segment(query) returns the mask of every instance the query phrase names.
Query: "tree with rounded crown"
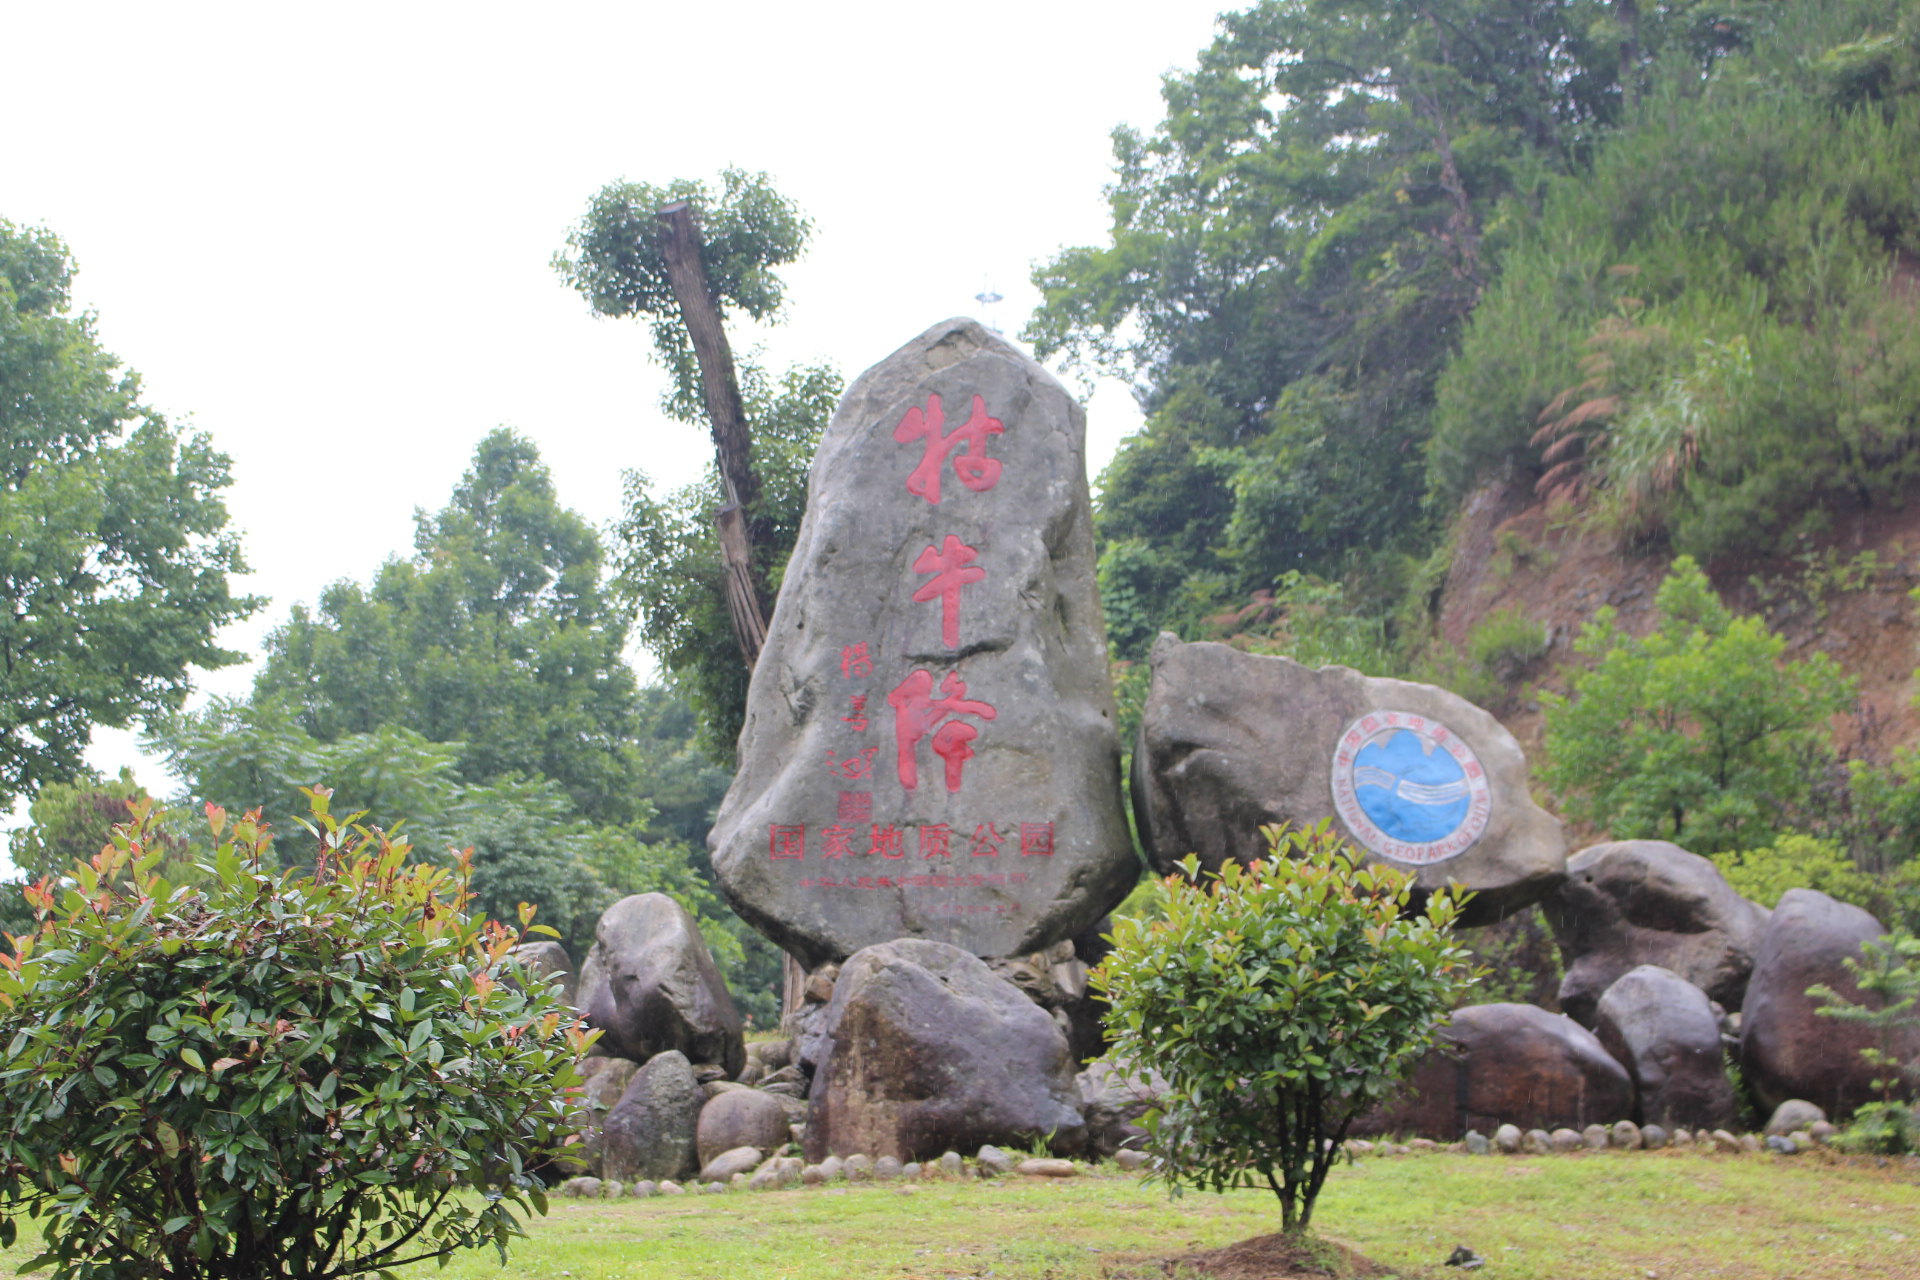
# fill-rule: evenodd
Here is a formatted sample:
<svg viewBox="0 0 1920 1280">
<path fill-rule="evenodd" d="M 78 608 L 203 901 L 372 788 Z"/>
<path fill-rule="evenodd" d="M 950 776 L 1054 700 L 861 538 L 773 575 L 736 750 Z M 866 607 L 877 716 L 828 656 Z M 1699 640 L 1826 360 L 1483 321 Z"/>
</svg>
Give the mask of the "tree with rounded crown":
<svg viewBox="0 0 1920 1280">
<path fill-rule="evenodd" d="M 502 1252 L 521 1228 L 515 1213 L 546 1208 L 534 1170 L 571 1132 L 566 1092 L 581 1082 L 574 1065 L 592 1040 L 555 988 L 532 980 L 511 956 L 531 922 L 527 908 L 517 930 L 464 913 L 464 871 L 408 862 L 408 846 L 329 814 L 326 789 L 311 791 L 318 858 L 304 873 L 276 873 L 257 812 L 230 824 L 224 811 L 207 806 L 217 850 L 199 883 L 175 888 L 154 872 L 164 855 L 156 813 L 144 799 L 97 857 L 76 865 L 64 892 L 45 879 L 29 890 L 38 922 L 0 961 L 0 1173 L 0 1245 L 14 1242 L 20 1214 L 39 1220 L 45 1247 L 27 1266 L 48 1266 L 56 1280 L 133 1277 L 333 1280 L 491 1244 Z"/>
<path fill-rule="evenodd" d="M 1188 857 L 1184 876 L 1168 876 L 1160 918 L 1115 918 L 1114 949 L 1094 972 L 1093 982 L 1110 1000 L 1111 1058 L 1131 1072 L 1160 1072 L 1170 1088 L 1147 1118 L 1154 1173 L 1176 1192 L 1188 1186 L 1217 1191 L 1265 1184 L 1279 1198 L 1285 1233 L 1306 1234 L 1317 1199 L 1352 1122 L 1383 1099 L 1433 1043 L 1441 1021 L 1477 975 L 1450 934 L 1462 898 L 1444 889 L 1413 910 L 1413 876 L 1385 865 L 1368 866 L 1324 824 L 1308 829 L 1266 828 L 1271 856 L 1244 866 L 1231 862 L 1204 880 L 1197 859 Z"/>
</svg>

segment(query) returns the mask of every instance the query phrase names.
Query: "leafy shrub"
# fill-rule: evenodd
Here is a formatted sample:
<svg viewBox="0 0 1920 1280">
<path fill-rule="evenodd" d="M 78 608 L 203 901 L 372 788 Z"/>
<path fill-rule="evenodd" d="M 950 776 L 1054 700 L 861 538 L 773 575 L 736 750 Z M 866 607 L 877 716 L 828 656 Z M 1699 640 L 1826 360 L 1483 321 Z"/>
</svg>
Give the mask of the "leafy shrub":
<svg viewBox="0 0 1920 1280">
<path fill-rule="evenodd" d="M 1492 612 L 1473 628 L 1467 639 L 1467 654 L 1472 661 L 1497 682 L 1508 685 L 1548 651 L 1548 636 L 1544 626 L 1513 609 Z"/>
<path fill-rule="evenodd" d="M 1575 651 L 1596 661 L 1591 669 L 1571 675 L 1567 697 L 1545 693 L 1547 762 L 1539 774 L 1569 817 L 1602 828 L 1614 838 L 1668 838 L 1700 854 L 1770 844 L 1810 802 L 1814 780 L 1830 772 L 1834 756 L 1826 721 L 1852 703 L 1853 684 L 1826 653 L 1783 663 L 1784 641 L 1754 617 L 1734 615 L 1723 605 L 1697 563 L 1680 556 L 1656 594 L 1657 624 L 1650 635 L 1636 638 L 1619 629 L 1613 609 L 1602 608 L 1577 639 Z"/>
<path fill-rule="evenodd" d="M 1158 912 L 1115 919 L 1114 950 L 1094 973 L 1094 984 L 1109 998 L 1113 1056 L 1138 1070 L 1159 1070 L 1171 1087 L 1161 1107 L 1146 1118 L 1157 1171 L 1176 1191 L 1188 1186 L 1217 1190 L 1264 1184 L 1279 1198 L 1286 1232 L 1306 1232 L 1315 1201 L 1352 1121 L 1386 1095 L 1432 1042 L 1438 1024 L 1473 977 L 1448 931 L 1460 908 L 1451 892 L 1436 893 L 1421 912 L 1411 912 L 1412 876 L 1384 866 L 1368 867 L 1324 825 L 1309 830 L 1266 829 L 1272 856 L 1245 867 L 1232 863 L 1203 884 L 1196 859 L 1188 859 L 1185 878 L 1168 876 Z"/>
<path fill-rule="evenodd" d="M 74 867 L 72 888 L 58 895 L 44 880 L 32 891 L 39 925 L 1 959 L 0 1168 L 0 1244 L 13 1242 L 20 1212 L 40 1220 L 46 1248 L 32 1263 L 65 1277 L 343 1277 L 490 1244 L 502 1251 L 520 1228 L 514 1212 L 546 1208 L 532 1169 L 570 1130 L 564 1092 L 581 1081 L 573 1065 L 590 1040 L 554 988 L 527 980 L 509 954 L 521 934 L 464 913 L 464 872 L 407 862 L 408 846 L 330 816 L 324 788 L 312 791 L 319 858 L 307 873 L 277 873 L 257 812 L 229 826 L 223 809 L 207 807 L 217 849 L 201 883 L 176 888 L 154 874 L 162 853 L 156 812 L 143 801 L 101 854 Z M 461 1185 L 485 1188 L 483 1199 L 454 1195 Z"/>
<path fill-rule="evenodd" d="M 1842 847 L 1833 840 L 1795 833 L 1783 835 L 1771 845 L 1757 849 L 1717 853 L 1710 856 L 1730 885 L 1742 896 L 1771 909 L 1787 891 L 1797 888 L 1811 888 L 1844 902 L 1872 910 L 1881 886 L 1874 878 L 1860 869 Z"/>
</svg>

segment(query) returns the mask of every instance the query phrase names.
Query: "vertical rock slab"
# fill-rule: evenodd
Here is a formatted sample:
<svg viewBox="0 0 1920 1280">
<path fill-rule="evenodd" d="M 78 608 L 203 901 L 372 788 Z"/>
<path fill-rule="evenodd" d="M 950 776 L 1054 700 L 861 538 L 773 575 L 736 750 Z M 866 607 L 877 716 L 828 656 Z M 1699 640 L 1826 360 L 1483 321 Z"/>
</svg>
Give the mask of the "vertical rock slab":
<svg viewBox="0 0 1920 1280">
<path fill-rule="evenodd" d="M 1568 965 L 1558 996 L 1562 1009 L 1584 1025 L 1593 1026 L 1600 995 L 1624 975 L 1642 964 L 1668 969 L 1727 1008 L 1739 1008 L 1769 911 L 1737 894 L 1710 860 L 1663 841 L 1635 840 L 1591 845 L 1567 861 L 1567 879 L 1543 906 Z"/>
<path fill-rule="evenodd" d="M 824 437 L 810 475 L 808 507 L 751 684 L 736 776 L 709 837 L 717 877 L 737 912 L 810 967 L 895 938 L 929 938 L 987 957 L 1038 951 L 1081 932 L 1119 901 L 1135 878 L 1118 777 L 1119 747 L 1096 584 L 1081 410 L 1042 367 L 973 321 L 953 320 L 932 327 L 852 384 Z"/>
<path fill-rule="evenodd" d="M 1286 822 L 1303 826 L 1329 819 L 1369 859 L 1412 872 L 1422 893 L 1456 883 L 1475 892 L 1461 919 L 1470 926 L 1498 919 L 1551 893 L 1565 875 L 1565 839 L 1559 820 L 1535 805 L 1529 794 L 1526 761 L 1517 742 L 1492 715 L 1444 689 L 1406 681 L 1367 677 L 1345 667 L 1309 668 L 1286 658 L 1251 655 L 1218 643 L 1184 643 L 1164 633 L 1150 655 L 1151 681 L 1134 762 L 1133 799 L 1141 835 L 1156 866 L 1168 873 L 1191 852 L 1207 869 L 1266 856 L 1261 825 Z"/>
<path fill-rule="evenodd" d="M 732 1077 L 745 1063 L 743 1023 L 692 915 L 664 893 L 630 895 L 608 908 L 596 925 L 596 940 L 580 973 L 579 1005 L 591 1025 L 604 1031 L 598 1049 L 607 1054 L 643 1061 L 668 1050 L 679 1051 L 694 1063 L 718 1064 Z"/>
<path fill-rule="evenodd" d="M 1859 1050 L 1878 1044 L 1876 1031 L 1856 1023 L 1818 1015 L 1819 1002 L 1805 993 L 1815 984 L 1825 984 L 1845 998 L 1880 1008 L 1880 996 L 1863 996 L 1845 962 L 1862 960 L 1861 944 L 1882 937 L 1887 930 L 1869 912 L 1810 889 L 1788 890 L 1775 908 L 1760 941 L 1742 1009 L 1740 1058 L 1746 1081 L 1767 1109 L 1792 1099 L 1809 1100 L 1837 1119 L 1878 1095 L 1871 1083 L 1888 1073 L 1867 1065 Z M 1920 1029 L 1893 1035 L 1890 1049 L 1904 1062 L 1920 1056 Z"/>
<path fill-rule="evenodd" d="M 682 1179 L 697 1171 L 696 1125 L 705 1100 L 688 1059 L 676 1050 L 656 1055 L 634 1073 L 619 1100 L 601 1123 L 602 1176 L 627 1183 L 643 1180 Z"/>
</svg>

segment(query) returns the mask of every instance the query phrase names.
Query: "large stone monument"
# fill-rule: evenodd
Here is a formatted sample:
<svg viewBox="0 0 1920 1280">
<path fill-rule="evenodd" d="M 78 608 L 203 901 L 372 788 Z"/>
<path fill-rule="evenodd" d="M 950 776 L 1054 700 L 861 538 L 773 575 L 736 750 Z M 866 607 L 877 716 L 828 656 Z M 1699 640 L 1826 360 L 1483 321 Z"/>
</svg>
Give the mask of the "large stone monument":
<svg viewBox="0 0 1920 1280">
<path fill-rule="evenodd" d="M 1185 643 L 1164 634 L 1150 655 L 1151 683 L 1134 762 L 1134 800 L 1141 836 L 1157 866 L 1168 873 L 1191 852 L 1210 871 L 1231 859 L 1246 862 L 1267 854 L 1261 825 L 1286 822 L 1304 826 L 1328 820 L 1368 858 L 1412 872 L 1422 893 L 1454 883 L 1475 892 L 1462 914 L 1464 924 L 1484 924 L 1538 900 L 1562 882 L 1566 865 L 1565 838 L 1559 821 L 1532 802 L 1525 761 L 1517 742 L 1493 716 L 1444 689 L 1406 681 L 1368 677 L 1344 667 L 1309 668 L 1287 658 L 1251 655 L 1218 643 Z"/>
<path fill-rule="evenodd" d="M 1085 930 L 1122 898 L 1135 877 L 1118 776 L 1119 749 L 1095 577 L 1081 410 L 1044 369 L 974 321 L 950 320 L 928 330 L 853 383 L 823 439 L 810 476 L 808 507 L 750 687 L 738 772 L 709 837 L 717 878 L 739 914 L 810 966 L 895 938 L 930 938 L 988 957 L 1036 951 Z"/>
</svg>

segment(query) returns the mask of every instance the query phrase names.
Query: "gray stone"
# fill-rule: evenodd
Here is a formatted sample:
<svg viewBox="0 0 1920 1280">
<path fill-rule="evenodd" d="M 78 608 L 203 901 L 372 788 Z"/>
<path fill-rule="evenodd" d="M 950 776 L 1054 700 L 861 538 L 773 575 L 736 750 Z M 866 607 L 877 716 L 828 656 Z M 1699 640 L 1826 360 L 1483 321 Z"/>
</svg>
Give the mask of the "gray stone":
<svg viewBox="0 0 1920 1280">
<path fill-rule="evenodd" d="M 1504 1154 L 1514 1154 L 1520 1152 L 1523 1136 L 1522 1132 L 1517 1126 L 1510 1124 L 1502 1124 L 1495 1131 L 1492 1137 L 1493 1145 Z"/>
<path fill-rule="evenodd" d="M 728 1184 L 717 1181 L 701 1184 L 701 1192 L 708 1194 L 722 1194 L 729 1189 Z M 745 1174 L 735 1176 L 744 1180 Z"/>
<path fill-rule="evenodd" d="M 576 974 L 573 962 L 563 945 L 550 939 L 519 944 L 512 949 L 512 957 L 525 967 L 536 981 L 557 985 L 568 1005 L 576 1002 Z"/>
<path fill-rule="evenodd" d="M 1549 1139 L 1553 1150 L 1560 1153 L 1568 1153 L 1579 1149 L 1583 1144 L 1583 1139 L 1580 1133 L 1564 1127 L 1553 1129 Z"/>
<path fill-rule="evenodd" d="M 1609 1122 L 1632 1111 L 1632 1085 L 1626 1071 L 1589 1031 L 1571 1020 L 1531 1005 L 1500 1003 L 1458 1008 L 1440 1032 L 1436 1046 L 1421 1059 L 1391 1105 L 1363 1116 L 1352 1131 L 1358 1134 L 1413 1133 L 1447 1139 L 1471 1127 L 1492 1128 L 1504 1122 L 1541 1127 Z"/>
<path fill-rule="evenodd" d="M 948 943 L 903 939 L 863 949 L 847 960 L 823 1019 L 822 1040 L 826 1047 L 813 1079 L 807 1128 L 807 1155 L 860 1151 L 910 1160 L 981 1142 L 1024 1142 L 1049 1134 L 1058 1148 L 1072 1153 L 1084 1142 L 1085 1133 L 1065 1038 L 1053 1020 L 974 956 Z"/>
<path fill-rule="evenodd" d="M 937 1166 L 944 1175 L 954 1178 L 965 1177 L 966 1169 L 963 1158 L 956 1152 L 950 1150 L 943 1153 L 937 1161 Z"/>
<path fill-rule="evenodd" d="M 1008 1154 L 996 1146 L 989 1144 L 980 1147 L 975 1158 L 977 1166 L 984 1175 L 993 1175 L 997 1176 L 1009 1174 L 1013 1171 L 1015 1162 Z"/>
<path fill-rule="evenodd" d="M 1837 1126 L 1824 1120 L 1811 1125 L 1808 1131 L 1809 1135 L 1813 1141 L 1824 1145 L 1830 1141 L 1838 1131 Z"/>
<path fill-rule="evenodd" d="M 1820 1002 L 1806 994 L 1809 987 L 1823 983 L 1848 1000 L 1861 1001 L 1862 994 L 1845 961 L 1862 959 L 1861 944 L 1887 932 L 1872 914 L 1813 890 L 1795 889 L 1783 895 L 1762 938 L 1742 1012 L 1740 1063 L 1748 1085 L 1764 1106 L 1771 1109 L 1792 1098 L 1810 1101 L 1829 1115 L 1843 1115 L 1877 1095 L 1871 1083 L 1886 1073 L 1865 1063 L 1859 1050 L 1878 1044 L 1873 1028 L 1816 1014 Z M 1901 1061 L 1920 1059 L 1920 1027 L 1896 1034 L 1890 1047 Z M 1878 996 L 1868 998 L 1869 1007 L 1881 1007 Z"/>
<path fill-rule="evenodd" d="M 1695 1144 L 1695 1135 L 1685 1127 L 1675 1129 L 1671 1139 L 1672 1145 L 1678 1147 L 1686 1147 Z"/>
<path fill-rule="evenodd" d="M 1129 1148 L 1115 1152 L 1113 1157 L 1114 1161 L 1119 1168 L 1128 1171 L 1136 1171 L 1145 1166 L 1150 1159 L 1146 1152 Z"/>
<path fill-rule="evenodd" d="M 1740 1005 L 1768 911 L 1736 894 L 1711 861 L 1664 841 L 1640 840 L 1604 843 L 1586 848 L 1567 860 L 1567 878 L 1543 907 L 1568 963 L 1558 998 L 1563 1011 L 1585 1025 L 1593 1025 L 1598 999 L 1618 978 L 1640 965 L 1659 965 L 1703 990 L 1712 999 L 1729 1008 Z"/>
<path fill-rule="evenodd" d="M 1671 1140 L 1667 1130 L 1659 1124 L 1651 1123 L 1641 1127 L 1641 1137 L 1644 1148 L 1648 1150 L 1660 1150 L 1667 1146 Z"/>
<path fill-rule="evenodd" d="M 849 1181 L 862 1181 L 871 1179 L 874 1167 L 874 1159 L 863 1153 L 855 1153 L 846 1157 L 842 1168 Z"/>
<path fill-rule="evenodd" d="M 661 893 L 632 895 L 610 906 L 596 925 L 596 940 L 582 969 L 579 998 L 587 1021 L 604 1032 L 600 1045 L 606 1052 L 642 1061 L 668 1049 L 683 1053 L 690 1062 L 720 1064 L 723 1078 L 737 1074 L 745 1061 L 741 1019 L 693 918 L 674 900 Z"/>
<path fill-rule="evenodd" d="M 671 1051 L 655 1055 L 636 1071 L 620 1099 L 602 1122 L 603 1168 L 606 1176 L 630 1182 L 640 1179 L 670 1180 L 689 1176 L 699 1168 L 694 1135 L 704 1099 L 690 1065 L 682 1054 Z"/>
<path fill-rule="evenodd" d="M 1079 1176 L 1080 1168 L 1070 1160 L 1054 1158 L 1029 1158 L 1019 1161 L 1015 1167 L 1015 1172 L 1024 1176 L 1055 1178 L 1065 1178 Z"/>
<path fill-rule="evenodd" d="M 1826 1114 L 1820 1107 L 1802 1099 L 1788 1099 L 1776 1107 L 1763 1129 L 1765 1136 L 1789 1135 L 1798 1130 L 1810 1130 L 1816 1124 L 1826 1120 Z"/>
<path fill-rule="evenodd" d="M 802 1170 L 801 1179 L 805 1185 L 819 1185 L 829 1181 L 829 1177 L 819 1164 L 806 1164 Z"/>
<path fill-rule="evenodd" d="M 1610 1143 L 1610 1129 L 1604 1125 L 1596 1123 L 1587 1125 L 1581 1132 L 1581 1138 L 1584 1145 L 1591 1150 L 1604 1150 Z"/>
<path fill-rule="evenodd" d="M 1765 1140 L 1765 1149 L 1772 1153 L 1782 1155 L 1792 1155 L 1797 1153 L 1800 1149 L 1792 1137 L 1781 1135 L 1766 1135 Z"/>
<path fill-rule="evenodd" d="M 1166 1080 L 1156 1072 L 1141 1073 L 1126 1063 L 1102 1059 L 1090 1063 L 1074 1078 L 1087 1127 L 1089 1151 L 1101 1155 L 1111 1155 L 1129 1145 L 1141 1145 L 1148 1135 L 1138 1122 L 1147 1111 L 1158 1105 L 1168 1088 Z"/>
<path fill-rule="evenodd" d="M 1759 1153 L 1763 1149 L 1760 1136 L 1749 1133 L 1740 1135 L 1738 1140 L 1740 1149 L 1743 1153 L 1752 1154 Z"/>
<path fill-rule="evenodd" d="M 819 446 L 810 476 L 807 507 L 750 687 L 737 773 L 709 837 L 714 869 L 734 909 L 809 967 L 899 938 L 936 939 L 984 957 L 1032 953 L 1085 931 L 1125 896 L 1137 877 L 1118 778 L 1120 750 L 1097 588 L 1082 413 L 1044 368 L 973 320 L 936 324 L 852 384 Z"/>
<path fill-rule="evenodd" d="M 894 1181 L 901 1178 L 904 1166 L 901 1161 L 891 1155 L 882 1155 L 875 1160 L 873 1166 L 873 1176 L 876 1181 Z"/>
<path fill-rule="evenodd" d="M 659 1186 L 654 1180 L 641 1180 L 631 1185 L 629 1192 L 630 1196 L 637 1198 L 647 1198 L 659 1193 Z"/>
<path fill-rule="evenodd" d="M 1490 714 L 1437 686 L 1363 676 L 1345 667 L 1308 668 L 1286 658 L 1251 655 L 1220 643 L 1185 643 L 1164 634 L 1149 657 L 1152 674 L 1131 778 L 1141 837 L 1162 873 L 1192 852 L 1208 870 L 1267 856 L 1262 825 L 1287 822 L 1304 827 L 1328 819 L 1369 858 L 1415 873 L 1421 893 L 1455 883 L 1475 891 L 1462 916 L 1466 924 L 1491 922 L 1539 899 L 1561 882 L 1566 842 L 1559 822 L 1530 799 L 1525 758 L 1511 734 Z"/>
<path fill-rule="evenodd" d="M 1491 1152 L 1492 1146 L 1488 1138 L 1476 1130 L 1468 1130 L 1463 1136 L 1462 1141 L 1468 1153 L 1474 1155 L 1486 1155 Z M 1392 1149 L 1396 1155 L 1400 1152 L 1397 1147 Z"/>
<path fill-rule="evenodd" d="M 1373 1143 L 1362 1139 L 1350 1139 L 1345 1144 L 1345 1149 L 1355 1158 L 1372 1154 L 1375 1148 Z"/>
<path fill-rule="evenodd" d="M 699 1117 L 695 1139 L 703 1165 L 721 1152 L 744 1147 L 756 1148 L 763 1156 L 786 1144 L 788 1140 L 789 1112 L 781 1098 L 753 1089 L 745 1088 L 715 1096 L 704 1105 Z"/>
<path fill-rule="evenodd" d="M 1616 1149 L 1627 1150 L 1640 1150 L 1644 1144 L 1644 1136 L 1640 1127 L 1631 1120 L 1621 1120 L 1613 1125 L 1609 1132 L 1609 1144 Z"/>
<path fill-rule="evenodd" d="M 1725 1128 L 1713 1130 L 1710 1135 L 1711 1144 L 1715 1150 L 1728 1153 L 1737 1153 L 1743 1149 L 1739 1138 Z"/>
<path fill-rule="evenodd" d="M 660 1195 L 676 1195 L 685 1194 L 685 1188 L 680 1184 L 671 1180 L 666 1180 L 659 1183 L 657 1189 Z"/>
<path fill-rule="evenodd" d="M 1524 1149 L 1531 1154 L 1547 1154 L 1553 1151 L 1552 1135 L 1545 1130 L 1533 1127 L 1527 1131 L 1523 1139 Z"/>
<path fill-rule="evenodd" d="M 1736 1115 L 1733 1091 L 1725 1073 L 1721 1033 L 1706 993 L 1673 972 L 1653 965 L 1642 965 L 1619 977 L 1600 999 L 1595 1014 L 1595 1030 L 1602 1044 L 1626 1067 L 1635 1084 L 1636 1114 L 1644 1122 L 1712 1128 L 1732 1123 Z"/>
<path fill-rule="evenodd" d="M 568 1148 L 559 1161 L 563 1169 L 596 1175 L 602 1171 L 603 1141 L 601 1126 L 606 1116 L 619 1101 L 639 1064 L 627 1059 L 612 1057 L 589 1057 L 582 1062 L 583 1085 L 575 1103 L 581 1137 L 580 1142 Z"/>
<path fill-rule="evenodd" d="M 740 1146 L 716 1154 L 704 1163 L 699 1173 L 701 1182 L 728 1181 L 737 1174 L 752 1173 L 763 1161 L 763 1152 L 753 1146 Z"/>
<path fill-rule="evenodd" d="M 561 1184 L 559 1190 L 562 1195 L 580 1198 L 597 1198 L 601 1196 L 603 1184 L 602 1179 L 590 1176 L 579 1176 L 568 1179 Z"/>
<path fill-rule="evenodd" d="M 607 1198 L 618 1198 L 626 1194 L 625 1184 L 617 1180 L 609 1180 L 604 1182 L 602 1192 L 603 1196 Z"/>
<path fill-rule="evenodd" d="M 925 1166 L 921 1162 L 915 1161 L 910 1161 L 902 1166 L 899 1176 L 903 1179 L 912 1180 L 923 1176 Z"/>
</svg>

